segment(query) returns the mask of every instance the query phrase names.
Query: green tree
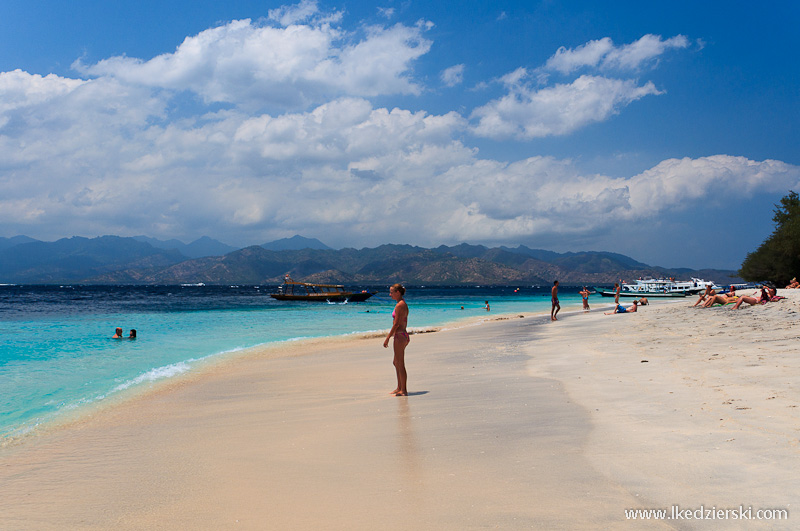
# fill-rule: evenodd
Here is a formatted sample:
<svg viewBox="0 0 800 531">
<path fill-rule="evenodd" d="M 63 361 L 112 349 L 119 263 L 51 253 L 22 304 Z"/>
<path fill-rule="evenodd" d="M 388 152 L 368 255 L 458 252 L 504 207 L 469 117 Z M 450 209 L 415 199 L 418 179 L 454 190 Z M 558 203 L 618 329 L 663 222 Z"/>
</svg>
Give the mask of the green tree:
<svg viewBox="0 0 800 531">
<path fill-rule="evenodd" d="M 774 231 L 759 247 L 756 251 L 749 253 L 742 264 L 739 274 L 743 279 L 750 281 L 770 280 L 781 288 L 800 273 L 800 197 L 793 190 L 787 195 L 782 198 L 779 205 L 775 205 L 773 220 L 776 225 Z"/>
</svg>

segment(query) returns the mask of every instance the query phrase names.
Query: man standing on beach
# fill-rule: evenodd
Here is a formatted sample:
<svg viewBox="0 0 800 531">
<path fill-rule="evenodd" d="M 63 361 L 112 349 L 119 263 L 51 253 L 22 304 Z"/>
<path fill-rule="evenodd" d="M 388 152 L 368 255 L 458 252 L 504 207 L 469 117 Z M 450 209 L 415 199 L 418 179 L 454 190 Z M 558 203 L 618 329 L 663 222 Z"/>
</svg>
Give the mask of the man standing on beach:
<svg viewBox="0 0 800 531">
<path fill-rule="evenodd" d="M 615 300 L 615 304 L 619 306 L 619 300 L 620 292 L 621 286 L 620 288 L 620 283 L 615 283 L 614 287 L 615 289 L 615 296 L 614 294 Z"/>
<path fill-rule="evenodd" d="M 551 298 L 552 302 L 551 315 L 551 320 L 556 322 L 557 318 L 557 314 L 560 309 L 560 305 L 558 299 L 558 287 L 559 281 L 555 279 L 553 288 L 551 290 Z"/>
</svg>

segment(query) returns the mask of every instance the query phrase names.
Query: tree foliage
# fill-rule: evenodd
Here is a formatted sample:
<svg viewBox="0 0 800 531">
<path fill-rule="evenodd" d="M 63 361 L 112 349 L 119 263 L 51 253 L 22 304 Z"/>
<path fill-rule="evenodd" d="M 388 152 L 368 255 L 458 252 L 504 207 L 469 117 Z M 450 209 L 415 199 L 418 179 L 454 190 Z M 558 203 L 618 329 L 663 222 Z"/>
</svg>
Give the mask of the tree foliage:
<svg viewBox="0 0 800 531">
<path fill-rule="evenodd" d="M 773 220 L 776 224 L 774 232 L 761 244 L 757 250 L 748 254 L 741 267 L 739 273 L 742 278 L 749 281 L 769 280 L 781 287 L 787 285 L 792 278 L 800 275 L 800 198 L 796 192 L 792 191 L 782 198 L 779 205 L 775 205 Z"/>
</svg>

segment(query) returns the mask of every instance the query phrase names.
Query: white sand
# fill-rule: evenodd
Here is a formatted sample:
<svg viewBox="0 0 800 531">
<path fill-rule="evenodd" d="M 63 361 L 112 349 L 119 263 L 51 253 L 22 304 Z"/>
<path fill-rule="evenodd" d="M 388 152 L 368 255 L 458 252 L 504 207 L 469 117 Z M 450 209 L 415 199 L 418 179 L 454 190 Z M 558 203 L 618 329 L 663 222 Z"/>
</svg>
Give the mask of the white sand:
<svg viewBox="0 0 800 531">
<path fill-rule="evenodd" d="M 596 469 L 637 496 L 647 508 L 668 508 L 675 504 L 683 508 L 779 508 L 789 510 L 789 522 L 680 522 L 691 527 L 724 524 L 722 528 L 797 528 L 800 514 L 791 517 L 800 492 L 796 471 L 800 430 L 800 393 L 797 387 L 800 364 L 798 350 L 800 291 L 779 290 L 789 300 L 733 310 L 730 306 L 704 309 L 682 302 L 657 308 L 644 307 L 636 314 L 565 320 L 556 327 L 543 327 L 526 349 L 534 358 L 528 365 L 532 375 L 552 377 L 562 381 L 570 395 L 589 412 L 593 427 L 584 454 Z"/>
<path fill-rule="evenodd" d="M 407 356 L 411 397 L 388 397 L 395 383 L 390 351 L 381 347 L 382 339 L 337 341 L 303 347 L 304 355 L 276 358 L 265 353 L 225 364 L 211 372 L 119 406 L 0 455 L 0 529 L 457 529 L 486 527 L 556 529 L 635 528 L 708 528 L 709 522 L 673 521 L 626 522 L 625 508 L 718 507 L 786 508 L 791 515 L 800 484 L 793 476 L 798 451 L 796 322 L 800 293 L 789 293 L 793 300 L 751 308 L 690 309 L 683 303 L 644 308 L 634 315 L 572 314 L 553 324 L 545 318 L 509 319 L 451 331 L 413 336 Z M 788 523 L 716 522 L 714 528 L 793 528 Z"/>
</svg>

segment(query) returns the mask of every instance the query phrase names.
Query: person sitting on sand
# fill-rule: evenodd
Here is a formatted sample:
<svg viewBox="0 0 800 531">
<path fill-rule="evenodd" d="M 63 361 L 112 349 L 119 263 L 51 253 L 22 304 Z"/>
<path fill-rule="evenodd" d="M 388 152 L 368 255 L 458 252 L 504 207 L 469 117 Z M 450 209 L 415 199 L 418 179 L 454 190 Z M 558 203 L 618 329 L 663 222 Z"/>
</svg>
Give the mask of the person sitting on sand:
<svg viewBox="0 0 800 531">
<path fill-rule="evenodd" d="M 709 298 L 707 297 L 712 297 L 717 294 L 714 289 L 712 284 L 707 284 L 704 292 L 700 294 L 698 299 L 692 307 L 695 307 Z"/>
<path fill-rule="evenodd" d="M 115 334 L 111 337 L 114 339 L 119 339 L 123 338 L 123 331 L 121 327 L 117 327 L 115 330 Z"/>
<path fill-rule="evenodd" d="M 760 292 L 758 291 L 753 293 L 753 296 L 743 296 L 738 299 L 734 305 L 732 309 L 737 309 L 741 306 L 742 302 L 745 302 L 752 306 L 757 304 L 766 303 L 770 299 L 769 295 L 765 289 L 761 288 Z"/>
<path fill-rule="evenodd" d="M 603 314 L 607 315 L 627 313 L 633 313 L 637 312 L 639 300 L 634 300 L 632 306 L 626 308 L 619 304 L 616 305 L 614 311 L 610 312 L 606 312 Z"/>
<path fill-rule="evenodd" d="M 644 306 L 649 304 L 649 300 L 645 297 L 643 297 L 637 300 L 639 301 L 633 301 L 638 303 L 639 306 Z"/>
<path fill-rule="evenodd" d="M 708 298 L 702 306 L 706 308 L 710 307 L 715 304 L 726 305 L 726 304 L 735 303 L 739 297 L 735 294 L 735 286 L 731 285 L 728 292 L 720 294 L 718 294 Z"/>
<path fill-rule="evenodd" d="M 800 288 L 800 282 L 798 282 L 796 277 L 792 279 L 791 278 L 790 284 L 786 286 L 786 289 L 796 289 Z"/>
<path fill-rule="evenodd" d="M 707 308 L 711 307 L 716 304 L 723 306 L 735 302 L 739 298 L 735 296 L 731 297 L 723 294 L 719 294 L 712 297 L 708 298 L 702 306 L 703 308 Z"/>
</svg>

